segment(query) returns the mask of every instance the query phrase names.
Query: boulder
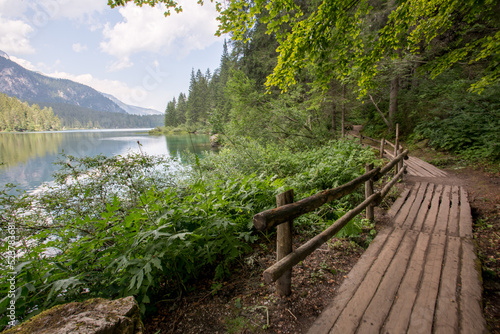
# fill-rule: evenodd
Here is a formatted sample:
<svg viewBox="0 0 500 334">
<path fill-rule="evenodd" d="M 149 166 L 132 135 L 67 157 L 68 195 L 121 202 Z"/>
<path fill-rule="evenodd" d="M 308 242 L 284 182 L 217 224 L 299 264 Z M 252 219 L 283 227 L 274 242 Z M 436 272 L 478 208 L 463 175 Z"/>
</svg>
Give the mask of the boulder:
<svg viewBox="0 0 500 334">
<path fill-rule="evenodd" d="M 74 302 L 56 306 L 37 315 L 26 322 L 12 328 L 3 333 L 8 334 L 66 334 L 70 333 L 87 334 L 142 334 L 144 330 L 140 315 L 139 308 L 134 298 L 130 296 L 116 300 L 108 300 L 100 298 L 92 299 L 82 302 Z"/>
<path fill-rule="evenodd" d="M 210 137 L 210 142 L 212 147 L 216 147 L 220 146 L 221 142 L 221 139 L 220 134 L 215 134 Z"/>
</svg>

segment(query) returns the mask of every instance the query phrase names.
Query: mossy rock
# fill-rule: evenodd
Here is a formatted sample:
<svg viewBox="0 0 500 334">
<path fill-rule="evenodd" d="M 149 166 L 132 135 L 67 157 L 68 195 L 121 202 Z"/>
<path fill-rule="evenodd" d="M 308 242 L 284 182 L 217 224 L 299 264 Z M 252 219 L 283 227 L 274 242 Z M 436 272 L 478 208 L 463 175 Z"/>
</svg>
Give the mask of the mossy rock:
<svg viewBox="0 0 500 334">
<path fill-rule="evenodd" d="M 144 330 L 141 320 L 138 305 L 133 297 L 127 297 L 115 300 L 108 300 L 100 298 L 91 299 L 83 302 L 75 302 L 56 306 L 37 315 L 26 322 L 12 328 L 3 333 L 8 334 L 61 334 L 65 333 L 94 334 L 142 334 Z"/>
</svg>

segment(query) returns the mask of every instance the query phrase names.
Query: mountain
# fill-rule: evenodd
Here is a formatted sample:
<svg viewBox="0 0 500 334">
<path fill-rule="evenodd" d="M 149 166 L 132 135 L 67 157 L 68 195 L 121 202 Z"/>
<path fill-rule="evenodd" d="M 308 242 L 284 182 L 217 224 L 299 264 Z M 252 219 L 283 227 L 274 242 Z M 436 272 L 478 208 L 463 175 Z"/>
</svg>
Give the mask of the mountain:
<svg viewBox="0 0 500 334">
<path fill-rule="evenodd" d="M 121 113 L 127 114 L 127 112 L 110 99 L 91 87 L 65 79 L 55 79 L 26 69 L 9 59 L 7 54 L 0 52 L 0 92 L 4 93 L 10 96 L 14 96 L 23 101 L 30 101 L 41 104 L 46 103 L 53 103 L 68 104 L 98 111 Z"/>
<path fill-rule="evenodd" d="M 144 108 L 136 106 L 126 104 L 121 101 L 113 96 L 108 94 L 102 93 L 104 96 L 108 98 L 115 103 L 129 114 L 136 115 L 142 115 L 140 116 L 149 115 L 160 115 L 164 113 L 154 109 Z"/>
<path fill-rule="evenodd" d="M 10 58 L 7 53 L 4 52 L 0 50 L 0 57 L 1 57 L 5 58 L 9 60 Z"/>
</svg>

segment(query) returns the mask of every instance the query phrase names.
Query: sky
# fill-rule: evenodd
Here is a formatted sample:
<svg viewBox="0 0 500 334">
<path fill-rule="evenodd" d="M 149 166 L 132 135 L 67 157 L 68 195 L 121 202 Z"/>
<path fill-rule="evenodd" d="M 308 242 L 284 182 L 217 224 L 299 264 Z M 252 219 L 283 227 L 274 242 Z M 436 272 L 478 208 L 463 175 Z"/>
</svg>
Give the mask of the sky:
<svg viewBox="0 0 500 334">
<path fill-rule="evenodd" d="M 193 0 L 178 0 L 184 11 L 177 15 L 174 10 L 169 18 L 164 16 L 164 7 L 136 6 L 132 3 L 112 9 L 107 4 L 107 0 L 0 0 L 0 50 L 6 52 L 13 61 L 28 69 L 53 77 L 68 79 L 90 86 L 97 90 L 114 96 L 128 104 L 164 111 L 167 103 L 182 92 L 187 93 L 192 69 L 201 69 L 204 74 L 207 68 L 213 72 L 219 65 L 223 47 L 224 37 L 215 37 L 217 26 L 215 5 L 206 0 L 202 7 Z"/>
</svg>

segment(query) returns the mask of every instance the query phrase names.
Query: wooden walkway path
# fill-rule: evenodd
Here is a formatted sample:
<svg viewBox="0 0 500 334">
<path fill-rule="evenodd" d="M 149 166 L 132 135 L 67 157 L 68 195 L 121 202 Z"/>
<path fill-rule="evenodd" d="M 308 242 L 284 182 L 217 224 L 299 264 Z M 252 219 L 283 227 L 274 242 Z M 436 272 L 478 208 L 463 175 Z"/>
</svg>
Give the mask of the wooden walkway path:
<svg viewBox="0 0 500 334">
<path fill-rule="evenodd" d="M 332 333 L 486 333 L 486 324 L 482 313 L 480 269 L 472 239 L 472 219 L 466 191 L 458 185 L 432 183 L 432 178 L 446 177 L 446 173 L 414 157 L 405 162 L 415 183 L 404 191 L 388 212 L 394 224 L 380 232 L 341 285 L 332 303 L 320 316 L 308 331 L 312 334 Z"/>
</svg>

